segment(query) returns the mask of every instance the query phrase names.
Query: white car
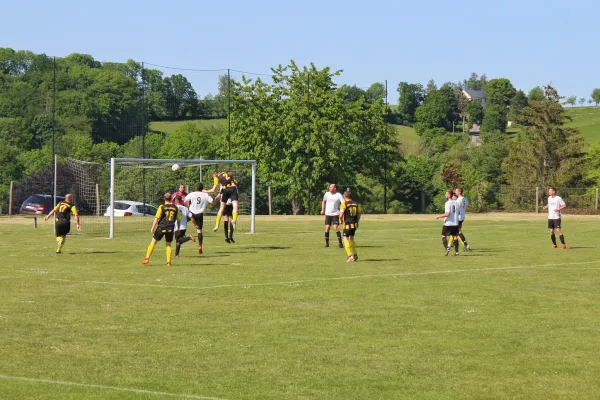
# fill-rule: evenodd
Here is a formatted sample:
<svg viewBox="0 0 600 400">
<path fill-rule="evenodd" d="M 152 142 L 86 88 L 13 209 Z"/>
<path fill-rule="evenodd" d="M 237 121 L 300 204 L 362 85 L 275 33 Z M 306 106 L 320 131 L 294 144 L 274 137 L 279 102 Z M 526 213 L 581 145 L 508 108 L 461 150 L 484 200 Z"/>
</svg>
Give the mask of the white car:
<svg viewBox="0 0 600 400">
<path fill-rule="evenodd" d="M 157 211 L 156 207 L 148 204 L 136 201 L 122 200 L 115 200 L 114 203 L 115 208 L 114 215 L 117 216 L 155 216 Z M 104 216 L 110 216 L 110 206 L 108 206 Z"/>
</svg>

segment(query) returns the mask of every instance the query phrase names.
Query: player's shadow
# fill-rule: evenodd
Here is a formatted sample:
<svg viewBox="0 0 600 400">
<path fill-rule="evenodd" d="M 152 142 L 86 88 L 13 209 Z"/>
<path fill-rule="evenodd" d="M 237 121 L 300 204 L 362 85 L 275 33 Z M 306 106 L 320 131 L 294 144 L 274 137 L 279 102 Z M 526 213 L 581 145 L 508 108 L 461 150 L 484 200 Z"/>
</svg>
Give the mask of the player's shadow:
<svg viewBox="0 0 600 400">
<path fill-rule="evenodd" d="M 570 250 L 579 249 L 594 249 L 598 247 L 590 246 L 569 246 L 566 248 Z"/>
<path fill-rule="evenodd" d="M 118 253 L 115 251 L 90 251 L 86 252 L 69 252 L 68 254 L 74 255 L 91 254 L 113 254 Z"/>
<path fill-rule="evenodd" d="M 363 260 L 359 259 L 358 262 L 362 261 L 367 262 L 378 262 L 397 261 L 402 261 L 402 259 L 398 258 L 377 259 L 375 259 L 371 258 L 369 259 L 365 259 Z"/>
<path fill-rule="evenodd" d="M 364 248 L 381 248 L 384 246 L 378 245 L 361 245 L 357 247 Z"/>
<path fill-rule="evenodd" d="M 290 247 L 284 246 L 250 246 L 246 248 L 252 249 L 267 250 L 285 250 L 290 249 Z"/>
</svg>

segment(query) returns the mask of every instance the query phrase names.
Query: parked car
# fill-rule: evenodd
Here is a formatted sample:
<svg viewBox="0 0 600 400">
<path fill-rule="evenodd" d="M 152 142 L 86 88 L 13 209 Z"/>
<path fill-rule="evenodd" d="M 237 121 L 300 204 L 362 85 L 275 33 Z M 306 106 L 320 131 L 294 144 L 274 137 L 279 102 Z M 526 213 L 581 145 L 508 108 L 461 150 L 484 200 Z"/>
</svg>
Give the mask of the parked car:
<svg viewBox="0 0 600 400">
<path fill-rule="evenodd" d="M 35 214 L 33 215 L 48 214 L 53 208 L 53 195 L 49 194 L 35 194 L 28 197 L 21 205 L 19 211 L 20 214 Z M 88 210 L 75 198 L 75 205 L 80 215 L 89 215 L 92 213 Z M 65 200 L 65 196 L 56 196 L 56 204 Z"/>
<path fill-rule="evenodd" d="M 114 214 L 116 216 L 155 216 L 157 211 L 156 207 L 151 205 L 136 201 L 122 200 L 117 200 L 113 202 L 115 207 Z M 108 206 L 104 215 L 105 216 L 110 216 L 110 206 Z"/>
<path fill-rule="evenodd" d="M 38 215 L 43 214 L 48 214 L 53 208 L 54 202 L 53 195 L 45 194 L 35 194 L 30 196 L 24 201 L 20 207 L 19 212 L 21 214 L 34 214 Z M 64 196 L 57 196 L 56 199 L 57 203 L 65 200 Z"/>
</svg>

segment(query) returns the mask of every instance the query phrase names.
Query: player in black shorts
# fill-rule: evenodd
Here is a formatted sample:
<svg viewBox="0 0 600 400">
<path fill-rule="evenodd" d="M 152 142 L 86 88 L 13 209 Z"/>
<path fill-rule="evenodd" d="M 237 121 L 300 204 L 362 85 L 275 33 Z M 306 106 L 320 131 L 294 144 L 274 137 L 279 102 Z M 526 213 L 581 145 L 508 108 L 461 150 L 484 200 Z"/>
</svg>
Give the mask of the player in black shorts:
<svg viewBox="0 0 600 400">
<path fill-rule="evenodd" d="M 340 221 L 343 226 L 344 246 L 348 257 L 346 261 L 349 262 L 358 260 L 356 245 L 354 238 L 356 230 L 357 229 L 361 214 L 361 209 L 357 202 L 353 201 L 351 193 L 349 189 L 343 194 L 345 202 L 340 204 Z"/>
<path fill-rule="evenodd" d="M 75 216 L 78 231 L 81 231 L 80 221 L 77 209 L 73 204 L 73 198 L 72 194 L 67 194 L 64 201 L 58 203 L 44 219 L 46 222 L 53 214 L 55 217 L 55 233 L 58 244 L 56 252 L 57 254 L 61 254 L 62 248 L 70 231 L 70 218 L 71 214 Z"/>
<path fill-rule="evenodd" d="M 233 236 L 234 230 L 234 226 L 230 222 L 232 221 L 233 205 L 229 201 L 225 206 L 222 217 L 223 217 L 224 229 L 225 241 L 228 243 L 235 243 Z M 218 197 L 221 195 L 217 196 Z"/>
<path fill-rule="evenodd" d="M 213 177 L 213 187 L 206 193 L 214 193 L 216 190 L 218 185 L 221 185 L 221 193 L 220 208 L 217 214 L 214 231 L 218 230 L 221 221 L 225 206 L 229 200 L 231 200 L 232 206 L 232 216 L 231 223 L 235 229 L 238 215 L 238 186 L 236 180 L 231 172 L 222 172 L 214 171 L 212 175 Z"/>
<path fill-rule="evenodd" d="M 171 258 L 172 252 L 171 243 L 173 240 L 174 235 L 175 223 L 181 219 L 181 214 L 177 206 L 170 202 L 171 197 L 171 193 L 168 192 L 163 195 L 164 205 L 159 206 L 150 232 L 153 233 L 153 238 L 147 250 L 146 256 L 142 262 L 144 265 L 150 263 L 150 258 L 154 250 L 155 244 L 165 236 L 166 246 L 167 267 L 171 267 Z"/>
</svg>

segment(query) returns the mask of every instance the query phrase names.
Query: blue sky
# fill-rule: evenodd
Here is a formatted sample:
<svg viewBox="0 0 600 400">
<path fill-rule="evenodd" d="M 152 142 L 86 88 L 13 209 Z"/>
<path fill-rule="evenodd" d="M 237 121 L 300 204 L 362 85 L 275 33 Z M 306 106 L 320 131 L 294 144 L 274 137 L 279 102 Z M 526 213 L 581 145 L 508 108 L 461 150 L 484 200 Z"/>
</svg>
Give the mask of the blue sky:
<svg viewBox="0 0 600 400">
<path fill-rule="evenodd" d="M 3 21 L 0 25 L 0 46 L 62 56 L 75 52 L 92 54 L 99 61 L 125 61 L 130 58 L 160 65 L 199 69 L 232 69 L 264 73 L 270 73 L 270 67 L 288 63 L 291 58 L 301 65 L 313 62 L 320 68 L 327 66 L 345 71 L 337 82 L 367 87 L 374 82 L 388 80 L 390 104 L 397 103 L 396 85 L 401 81 L 426 83 L 432 78 L 438 83 L 466 79 L 471 72 L 484 73 L 490 78 L 505 77 L 527 93 L 532 87 L 552 82 L 562 95 L 589 98 L 593 87 L 600 87 L 600 53 L 598 44 L 600 4 L 597 0 L 557 1 L 553 0 L 455 1 L 432 0 L 428 1 L 349 1 L 306 0 L 302 2 L 270 1 L 149 1 L 107 0 L 102 2 L 26 0 L 3 5 Z M 182 72 L 192 83 L 200 95 L 216 91 L 217 73 Z"/>
</svg>

